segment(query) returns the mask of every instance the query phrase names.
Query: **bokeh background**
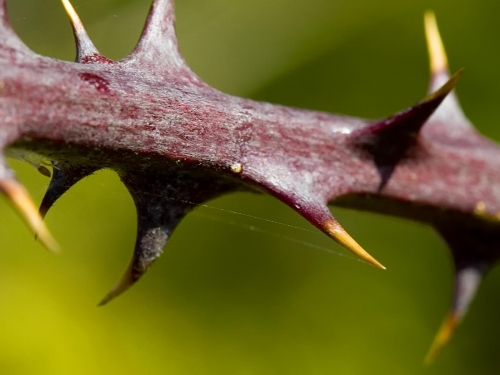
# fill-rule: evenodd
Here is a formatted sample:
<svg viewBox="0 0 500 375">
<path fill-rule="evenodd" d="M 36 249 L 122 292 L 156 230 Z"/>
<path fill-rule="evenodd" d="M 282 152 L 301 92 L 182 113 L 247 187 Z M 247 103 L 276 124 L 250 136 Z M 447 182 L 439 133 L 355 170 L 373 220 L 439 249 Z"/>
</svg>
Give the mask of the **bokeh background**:
<svg viewBox="0 0 500 375">
<path fill-rule="evenodd" d="M 237 194 L 218 199 L 192 213 L 177 229 L 162 258 L 132 290 L 102 309 L 95 306 L 121 274 L 130 257 L 135 238 L 135 212 L 132 201 L 114 173 L 105 170 L 75 186 L 48 215 L 47 222 L 64 251 L 60 256 L 51 256 L 34 239 L 4 199 L 0 206 L 0 374 L 489 374 L 499 373 L 500 268 L 490 272 L 459 332 L 434 365 L 426 369 L 422 360 L 448 307 L 451 290 L 451 265 L 446 247 L 431 228 L 403 220 L 332 208 L 337 218 L 366 249 L 389 268 L 386 273 L 354 260 L 348 253 L 309 226 L 303 219 L 279 202 L 264 195 Z M 426 91 L 428 73 L 422 15 L 427 8 L 435 10 L 453 70 L 467 68 L 457 88 L 465 111 L 481 132 L 499 141 L 500 61 L 499 1 L 401 0 L 176 0 L 179 47 L 195 72 L 214 87 L 232 94 L 294 106 L 370 118 L 384 117 L 421 99 Z M 110 58 L 120 59 L 134 48 L 149 7 L 149 0 L 73 0 L 96 46 Z M 58 0 L 7 0 L 13 26 L 25 42 L 37 53 L 67 60 L 74 60 L 74 43 L 69 24 Z M 24 163 L 10 162 L 39 203 L 49 180 Z M 311 230 L 303 231 L 261 220 L 262 218 Z"/>
</svg>

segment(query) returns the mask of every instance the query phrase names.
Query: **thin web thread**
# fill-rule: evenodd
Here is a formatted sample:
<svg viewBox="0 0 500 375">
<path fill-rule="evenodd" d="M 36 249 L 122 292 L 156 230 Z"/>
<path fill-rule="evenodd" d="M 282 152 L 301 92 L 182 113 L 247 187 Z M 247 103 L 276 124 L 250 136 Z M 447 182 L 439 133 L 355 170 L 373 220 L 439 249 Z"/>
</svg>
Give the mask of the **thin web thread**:
<svg viewBox="0 0 500 375">
<path fill-rule="evenodd" d="M 242 223 L 237 221 L 224 218 L 214 215 L 209 215 L 202 213 L 199 211 L 193 211 L 190 215 L 201 219 L 208 220 L 255 232 L 264 235 L 300 245 L 357 262 L 366 263 L 362 260 L 343 253 L 296 238 L 271 231 L 249 224 Z M 186 200 L 163 196 L 164 199 L 181 202 L 192 205 L 193 208 L 200 207 L 212 210 L 215 210 L 233 215 L 236 215 L 272 224 L 286 227 L 291 229 L 298 230 L 320 236 L 324 235 L 316 231 L 301 227 L 266 218 L 206 204 L 201 204 Z M 145 193 L 144 191 L 141 193 L 153 196 L 160 196 L 159 194 L 149 193 L 151 192 Z M 112 196 L 116 198 L 116 195 L 108 194 L 104 194 L 107 196 Z M 106 189 L 102 189 L 100 193 L 108 191 Z"/>
<path fill-rule="evenodd" d="M 367 263 L 359 259 L 339 252 L 337 252 L 332 250 L 315 244 L 292 237 L 265 230 L 266 229 L 259 228 L 253 225 L 245 224 L 232 220 L 226 219 L 212 215 L 205 215 L 199 212 L 195 212 L 191 215 L 198 217 L 208 220 L 214 221 L 222 223 L 243 229 L 252 231 L 277 238 L 283 240 L 295 243 L 331 254 L 333 254 L 348 259 L 357 261 L 363 263 Z M 276 222 L 270 221 L 274 223 L 288 226 L 287 224 Z M 257 219 L 261 219 L 262 218 L 254 217 Z M 290 227 L 294 228 L 293 226 Z"/>
</svg>

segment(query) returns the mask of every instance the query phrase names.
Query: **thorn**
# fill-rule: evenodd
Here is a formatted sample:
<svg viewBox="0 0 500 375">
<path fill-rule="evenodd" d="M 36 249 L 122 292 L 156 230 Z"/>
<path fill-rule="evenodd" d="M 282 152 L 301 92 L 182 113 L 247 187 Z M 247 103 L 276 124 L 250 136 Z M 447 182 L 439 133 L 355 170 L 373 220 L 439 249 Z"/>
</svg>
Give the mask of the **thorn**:
<svg viewBox="0 0 500 375">
<path fill-rule="evenodd" d="M 111 290 L 101 301 L 97 306 L 103 306 L 126 291 L 136 283 L 147 271 L 157 258 L 161 256 L 164 247 L 174 228 L 177 226 L 178 222 L 172 223 L 167 227 L 161 225 L 153 228 L 148 228 L 146 222 L 149 219 L 139 219 L 139 227 L 134 254 L 130 263 L 126 270 L 120 279 Z"/>
<path fill-rule="evenodd" d="M 45 195 L 42 200 L 39 210 L 40 215 L 43 219 L 50 209 L 57 200 L 73 186 L 81 180 L 95 172 L 99 168 L 91 167 L 70 167 L 62 167 L 54 168 L 51 181 Z"/>
<path fill-rule="evenodd" d="M 98 306 L 103 306 L 123 293 L 127 290 L 139 279 L 141 275 L 134 275 L 133 270 L 134 258 L 122 276 L 119 281 L 98 304 Z"/>
<path fill-rule="evenodd" d="M 320 197 L 312 195 L 306 196 L 300 196 L 295 193 L 301 189 L 297 189 L 293 186 L 288 186 L 285 191 L 282 187 L 277 189 L 275 184 L 265 186 L 271 194 L 285 203 L 301 215 L 313 225 L 322 231 L 339 244 L 357 256 L 362 260 L 378 268 L 386 270 L 386 268 L 361 247 L 345 230 L 340 224 L 332 215 L 324 199 Z"/>
<path fill-rule="evenodd" d="M 409 151 L 416 143 L 416 139 L 419 132 L 429 118 L 436 110 L 447 96 L 454 88 L 463 71 L 459 69 L 444 85 L 415 105 L 386 119 L 377 121 L 365 127 L 353 132 L 350 136 L 354 145 L 365 150 L 368 154 L 372 156 L 380 176 L 380 182 L 378 191 L 381 192 L 390 179 L 399 161 L 407 155 Z"/>
<path fill-rule="evenodd" d="M 0 0 L 0 30 L 3 29 L 8 29 L 10 32 L 11 28 L 10 23 L 9 24 L 7 9 L 6 0 Z M 2 33 L 4 32 L 3 30 Z"/>
<path fill-rule="evenodd" d="M 61 0 L 72 26 L 77 49 L 77 55 L 76 62 L 85 63 L 111 63 L 113 62 L 100 54 L 88 35 L 78 15 L 69 0 Z"/>
<path fill-rule="evenodd" d="M 192 205 L 187 205 L 183 202 L 167 201 L 162 196 L 158 196 L 156 193 L 138 192 L 136 191 L 134 195 L 138 216 L 138 230 L 134 253 L 131 262 L 119 281 L 98 305 L 101 306 L 106 304 L 127 290 L 140 279 L 154 262 L 162 254 L 163 248 L 167 242 L 175 228 L 188 211 L 192 209 Z"/>
<path fill-rule="evenodd" d="M 463 68 L 456 73 L 444 84 L 440 88 L 428 95 L 421 101 L 415 105 L 392 116 L 382 120 L 377 121 L 352 133 L 354 140 L 358 140 L 358 143 L 366 143 L 366 141 L 373 141 L 379 138 L 387 139 L 388 136 L 394 135 L 399 138 L 408 135 L 414 136 L 420 129 L 445 98 L 454 88 L 463 72 Z M 391 139 L 391 143 L 398 143 L 397 141 Z"/>
<path fill-rule="evenodd" d="M 133 256 L 129 265 L 120 280 L 98 305 L 103 306 L 127 290 L 138 281 L 161 255 L 164 247 L 175 229 L 185 215 L 199 204 L 220 195 L 234 190 L 235 186 L 229 181 L 227 185 L 210 177 L 203 179 L 196 175 L 193 180 L 187 175 L 174 172 L 161 175 L 156 172 L 134 170 L 130 173 L 121 171 L 121 179 L 129 191 L 134 201 L 137 212 L 138 224 L 137 237 Z"/>
<path fill-rule="evenodd" d="M 52 252 L 57 252 L 59 248 L 58 244 L 55 241 L 45 225 L 42 218 L 39 214 L 34 203 L 23 186 L 13 178 L 2 178 L 0 181 L 0 189 L 7 197 L 16 208 L 18 212 L 30 228 L 39 236 L 40 240 L 47 249 Z"/>
<path fill-rule="evenodd" d="M 428 51 L 430 59 L 430 71 L 433 76 L 442 73 L 448 75 L 448 61 L 443 43 L 440 35 L 435 16 L 434 11 L 426 11 L 424 17 L 425 28 Z"/>
<path fill-rule="evenodd" d="M 344 229 L 336 220 L 330 219 L 325 223 L 324 228 L 326 232 L 332 239 L 345 248 L 357 256 L 364 261 L 378 268 L 385 270 L 386 268 L 361 247 Z"/>
<path fill-rule="evenodd" d="M 0 0 L 0 18 L 2 18 L 2 21 L 5 21 L 7 13 L 6 4 L 6 0 Z"/>
<path fill-rule="evenodd" d="M 456 329 L 467 312 L 468 308 L 478 289 L 482 280 L 484 272 L 486 268 L 484 265 L 472 265 L 456 271 L 453 301 L 451 309 L 441 326 L 425 358 L 425 363 L 429 365 L 433 363 L 443 348 L 447 345 Z"/>
<path fill-rule="evenodd" d="M 429 365 L 433 363 L 443 348 L 449 341 L 459 322 L 456 316 L 450 313 L 447 316 L 443 322 L 424 360 L 425 365 Z"/>
<path fill-rule="evenodd" d="M 437 90 L 430 94 L 424 99 L 422 103 L 438 102 L 436 108 L 444 99 L 455 87 L 459 79 L 465 70 L 463 68 L 458 71 L 442 86 Z"/>
<path fill-rule="evenodd" d="M 450 77 L 448 65 L 448 61 L 445 50 L 439 31 L 434 13 L 431 11 L 427 11 L 424 16 L 425 29 L 430 66 L 431 78 L 430 76 L 429 92 L 431 93 L 435 91 L 445 83 Z M 458 99 L 453 91 L 447 97 L 433 117 L 433 128 L 448 134 L 462 131 L 472 129 L 473 127 L 463 112 Z"/>
<path fill-rule="evenodd" d="M 13 29 L 9 21 L 6 0 L 0 0 L 0 45 L 5 49 L 11 48 L 17 51 L 22 51 L 26 53 L 32 53 L 30 49 L 24 44 L 16 34 Z"/>
<path fill-rule="evenodd" d="M 443 348 L 450 340 L 455 330 L 463 319 L 478 289 L 485 274 L 499 259 L 498 250 L 498 244 L 500 240 L 500 235 L 497 228 L 491 229 L 480 229 L 459 221 L 455 222 L 434 223 L 435 227 L 448 245 L 455 265 L 454 288 L 452 303 L 450 310 L 437 335 L 425 359 L 425 363 L 429 364 L 433 362 Z"/>
<path fill-rule="evenodd" d="M 131 60 L 137 63 L 166 67 L 167 66 L 181 68 L 187 67 L 179 51 L 175 29 L 175 18 L 173 0 L 154 0 L 149 13 L 146 23 L 139 41 L 133 52 L 126 58 L 121 61 Z"/>
</svg>

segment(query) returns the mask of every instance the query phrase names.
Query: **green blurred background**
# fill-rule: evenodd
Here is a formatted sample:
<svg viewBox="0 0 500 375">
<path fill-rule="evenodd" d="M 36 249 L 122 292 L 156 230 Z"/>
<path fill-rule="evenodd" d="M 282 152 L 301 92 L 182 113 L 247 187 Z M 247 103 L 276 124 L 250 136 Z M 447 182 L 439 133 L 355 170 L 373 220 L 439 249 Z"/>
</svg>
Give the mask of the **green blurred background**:
<svg viewBox="0 0 500 375">
<path fill-rule="evenodd" d="M 426 226 L 402 220 L 331 208 L 348 231 L 371 253 L 389 268 L 385 273 L 354 260 L 346 251 L 313 230 L 302 218 L 271 197 L 240 193 L 213 201 L 193 212 L 178 228 L 160 260 L 133 289 L 103 309 L 95 306 L 120 276 L 130 257 L 135 239 L 135 213 L 132 201 L 114 173 L 103 171 L 79 184 L 64 196 L 48 216 L 48 224 L 64 250 L 61 256 L 51 256 L 36 242 L 4 199 L 0 207 L 0 281 L 0 374 L 472 374 L 496 374 L 500 365 L 498 342 L 500 335 L 498 292 L 500 285 L 500 269 L 494 269 L 488 276 L 455 339 L 431 368 L 423 367 L 424 356 L 449 304 L 451 289 L 451 267 L 448 252 L 440 238 Z M 426 9 L 435 10 L 453 71 L 465 66 L 467 70 L 457 87 L 464 109 L 481 132 L 500 141 L 497 109 L 500 98 L 499 1 L 337 0 L 176 0 L 179 46 L 194 71 L 214 87 L 232 94 L 294 106 L 371 118 L 386 116 L 419 100 L 425 94 L 428 76 L 422 16 Z M 96 46 L 106 55 L 117 60 L 127 54 L 137 41 L 150 4 L 145 0 L 73 0 Z M 7 0 L 12 24 L 25 42 L 37 53 L 73 61 L 74 45 L 70 27 L 59 0 Z M 38 203 L 49 181 L 28 165 L 10 161 Z M 232 211 L 312 230 L 307 232 L 230 212 Z"/>
</svg>

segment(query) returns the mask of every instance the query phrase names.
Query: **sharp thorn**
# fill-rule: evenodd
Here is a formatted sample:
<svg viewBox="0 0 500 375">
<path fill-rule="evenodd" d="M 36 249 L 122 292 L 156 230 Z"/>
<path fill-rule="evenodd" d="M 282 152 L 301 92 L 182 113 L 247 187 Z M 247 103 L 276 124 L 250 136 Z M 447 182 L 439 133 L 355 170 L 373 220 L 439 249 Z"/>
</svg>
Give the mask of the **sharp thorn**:
<svg viewBox="0 0 500 375">
<path fill-rule="evenodd" d="M 58 244 L 55 241 L 45 225 L 42 218 L 39 214 L 34 203 L 25 189 L 22 185 L 12 178 L 4 178 L 0 180 L 0 189 L 7 197 L 16 208 L 18 212 L 27 224 L 38 236 L 45 247 L 52 252 L 57 252 L 59 248 Z"/>
<path fill-rule="evenodd" d="M 2 29 L 8 29 L 10 34 L 11 29 L 10 24 L 8 18 L 7 7 L 6 0 L 0 0 L 0 30 Z M 6 32 L 2 30 L 2 34 L 4 32 Z"/>
<path fill-rule="evenodd" d="M 134 62 L 142 65 L 147 64 L 164 68 L 169 67 L 188 69 L 178 49 L 178 44 L 175 29 L 175 18 L 173 0 L 154 0 L 150 9 L 150 11 L 140 39 L 134 51 L 126 58 L 122 61 Z"/>
<path fill-rule="evenodd" d="M 454 286 L 453 298 L 450 310 L 437 335 L 425 359 L 426 364 L 432 363 L 443 348 L 449 341 L 456 328 L 465 316 L 486 272 L 498 261 L 498 244 L 500 240 L 500 236 L 497 230 L 479 230 L 475 227 L 468 227 L 465 223 L 455 222 L 444 222 L 434 224 L 437 230 L 448 245 L 455 265 Z"/>
<path fill-rule="evenodd" d="M 138 228 L 133 258 L 120 280 L 98 305 L 103 306 L 127 290 L 139 280 L 160 256 L 168 240 L 177 226 L 184 217 L 190 211 L 198 204 L 216 196 L 220 195 L 233 189 L 232 182 L 227 185 L 215 183 L 212 178 L 202 181 L 197 179 L 194 181 L 184 175 L 172 174 L 163 175 L 150 171 L 142 174 L 134 169 L 132 173 L 121 171 L 121 179 L 129 191 L 134 201 L 137 210 Z M 144 187 L 144 181 L 149 183 Z"/>
<path fill-rule="evenodd" d="M 447 315 L 447 316 L 443 322 L 437 334 L 434 339 L 432 344 L 428 352 L 425 357 L 424 361 L 427 366 L 433 363 L 441 351 L 444 347 L 449 341 L 459 322 L 458 317 L 451 313 Z"/>
<path fill-rule="evenodd" d="M 145 28 L 141 37 L 141 41 L 149 43 L 177 43 L 176 38 L 174 24 L 175 20 L 173 0 L 154 0 L 150 10 Z"/>
<path fill-rule="evenodd" d="M 68 16 L 73 29 L 77 50 L 77 62 L 85 63 L 96 62 L 109 62 L 111 61 L 101 55 L 92 42 L 85 29 L 78 15 L 69 0 L 61 0 Z"/>
<path fill-rule="evenodd" d="M 6 4 L 6 0 L 0 0 L 0 18 L 3 18 L 0 21 L 3 21 L 4 17 L 5 19 L 7 14 Z"/>
<path fill-rule="evenodd" d="M 373 157 L 374 162 L 380 176 L 380 183 L 378 187 L 379 193 L 383 191 L 391 176 L 400 160 L 409 154 L 409 150 L 416 144 L 416 137 L 422 128 L 447 96 L 452 91 L 464 70 L 460 70 L 454 75 L 443 85 L 437 90 L 415 105 L 390 117 L 375 122 L 350 134 L 353 143 L 356 147 L 364 150 Z"/>
<path fill-rule="evenodd" d="M 455 87 L 464 70 L 462 68 L 450 78 L 438 89 L 425 97 L 422 101 L 407 109 L 387 118 L 375 122 L 352 133 L 353 140 L 357 143 L 363 144 L 376 142 L 379 139 L 387 142 L 389 140 L 392 145 L 390 148 L 394 148 L 399 142 L 392 138 L 396 137 L 400 140 L 404 137 L 410 136 L 412 139 L 447 96 Z M 404 147 L 408 147 L 405 143 Z M 381 152 L 385 152 L 382 148 Z"/>
<path fill-rule="evenodd" d="M 444 98 L 454 89 L 457 83 L 464 71 L 463 68 L 458 71 L 443 85 L 437 90 L 430 94 L 424 99 L 423 103 L 428 103 L 434 101 L 439 101 L 440 104 Z"/>
<path fill-rule="evenodd" d="M 133 265 L 134 261 L 132 261 L 118 282 L 99 303 L 98 306 L 103 306 L 105 305 L 126 291 L 138 280 L 140 276 L 136 275 L 134 277 L 133 269 Z"/>
<path fill-rule="evenodd" d="M 469 306 L 473 299 L 480 285 L 485 271 L 487 267 L 484 263 L 480 263 L 467 266 L 462 266 L 456 271 L 454 293 L 452 305 L 450 311 L 441 326 L 425 358 L 425 363 L 430 364 L 434 361 L 445 346 L 447 345 L 456 329 L 466 314 Z"/>
<path fill-rule="evenodd" d="M 140 200 L 137 204 L 142 205 L 137 207 L 138 215 L 138 233 L 133 257 L 128 267 L 119 281 L 99 304 L 99 306 L 106 304 L 127 290 L 140 279 L 154 262 L 162 253 L 164 247 L 170 235 L 187 210 L 184 207 L 180 208 L 179 214 L 175 214 L 177 210 L 175 205 L 168 207 L 165 205 L 159 206 L 159 202 L 153 200 L 149 202 Z M 155 214 L 160 213 L 160 215 Z"/>
<path fill-rule="evenodd" d="M 378 268 L 385 270 L 386 268 L 361 247 L 344 229 L 336 220 L 330 219 L 324 225 L 324 229 L 327 234 L 335 241 L 342 246 L 357 256 L 364 261 Z"/>
<path fill-rule="evenodd" d="M 432 11 L 427 11 L 424 16 L 425 30 L 430 66 L 430 71 L 431 75 L 429 88 L 430 98 L 439 94 L 432 92 L 446 89 L 442 86 L 440 90 L 436 90 L 448 80 L 445 86 L 450 84 L 452 90 L 454 85 L 449 79 L 450 75 L 449 72 L 448 61 L 443 43 L 438 28 L 435 15 Z M 434 119 L 436 120 L 434 127 L 439 127 L 444 128 L 452 126 L 456 129 L 471 129 L 472 126 L 463 113 L 456 95 L 452 91 L 440 107 L 440 110 L 435 113 Z M 457 73 L 461 74 L 462 70 Z"/>
<path fill-rule="evenodd" d="M 44 197 L 43 198 L 39 210 L 40 215 L 43 219 L 49 210 L 57 200 L 73 186 L 81 180 L 95 172 L 97 168 L 91 167 L 70 167 L 59 167 L 53 169 L 52 178 Z"/>
<path fill-rule="evenodd" d="M 26 46 L 16 34 L 13 29 L 9 20 L 8 16 L 6 0 L 0 0 L 0 44 L 4 50 L 6 48 L 11 48 L 18 51 L 22 51 L 28 53 L 32 53 L 30 49 Z"/>
<path fill-rule="evenodd" d="M 269 187 L 269 192 L 281 200 L 304 217 L 308 221 L 326 234 L 337 243 L 345 248 L 365 262 L 381 269 L 387 269 L 367 252 L 353 239 L 332 215 L 326 203 L 322 197 L 312 196 L 305 197 L 296 195 L 295 192 L 289 193 L 293 190 L 276 190 L 274 184 Z M 334 199 L 332 196 L 330 200 Z"/>
<path fill-rule="evenodd" d="M 447 74 L 448 70 L 448 61 L 445 50 L 438 28 L 434 12 L 430 11 L 426 11 L 424 18 L 425 28 L 427 44 L 430 61 L 430 70 L 432 75 L 434 75 L 442 73 Z"/>
</svg>

